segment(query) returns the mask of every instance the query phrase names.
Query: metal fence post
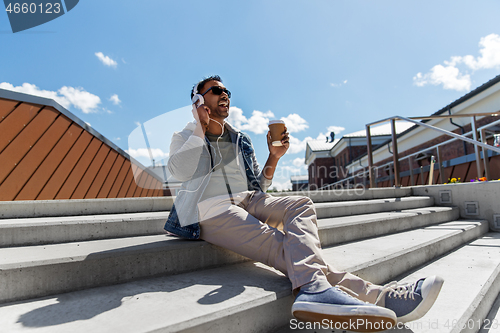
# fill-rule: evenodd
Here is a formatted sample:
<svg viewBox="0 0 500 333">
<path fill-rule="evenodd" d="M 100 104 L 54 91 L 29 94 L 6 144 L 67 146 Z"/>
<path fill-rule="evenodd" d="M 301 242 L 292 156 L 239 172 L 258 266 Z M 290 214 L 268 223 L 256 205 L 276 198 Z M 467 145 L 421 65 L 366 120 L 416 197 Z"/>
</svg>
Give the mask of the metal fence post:
<svg viewBox="0 0 500 333">
<path fill-rule="evenodd" d="M 435 158 L 432 154 L 431 159 L 429 174 L 429 178 L 428 185 L 433 185 L 434 171 Z"/>
<path fill-rule="evenodd" d="M 441 184 L 444 184 L 446 179 L 444 172 L 443 164 L 442 161 L 443 161 L 442 156 L 442 152 L 440 146 L 439 146 L 436 148 L 437 152 L 437 157 L 438 161 L 439 171 L 440 176 Z"/>
<path fill-rule="evenodd" d="M 475 144 L 474 146 L 476 158 L 477 173 L 477 177 L 478 179 L 482 177 L 482 171 L 480 159 L 480 155 L 479 146 Z M 477 129 L 476 116 L 473 116 L 471 120 L 472 129 L 473 133 L 473 137 L 474 141 L 478 142 L 479 141 L 477 135 Z"/>
<path fill-rule="evenodd" d="M 491 180 L 490 177 L 490 172 L 488 154 L 488 150 L 483 147 L 482 149 L 483 153 L 483 157 L 485 174 L 487 180 Z M 481 132 L 481 141 L 486 144 L 487 142 L 486 137 L 486 133 L 485 129 L 482 129 Z"/>
<path fill-rule="evenodd" d="M 372 144 L 371 139 L 370 126 L 366 125 L 367 148 L 368 165 L 369 171 L 370 188 L 374 188 L 376 187 L 375 176 L 373 170 L 373 159 Z"/>
<path fill-rule="evenodd" d="M 392 142 L 393 153 L 394 173 L 394 183 L 396 187 L 400 187 L 400 173 L 399 162 L 398 153 L 397 140 L 395 118 L 391 119 Z"/>
<path fill-rule="evenodd" d="M 389 174 L 390 186 L 392 187 L 394 186 L 394 182 L 395 176 L 393 174 L 392 168 L 389 164 L 388 168 L 389 170 Z"/>
<path fill-rule="evenodd" d="M 413 156 L 410 156 L 409 159 L 409 163 L 410 179 L 410 186 L 414 186 L 415 184 L 414 180 L 413 167 Z"/>
</svg>

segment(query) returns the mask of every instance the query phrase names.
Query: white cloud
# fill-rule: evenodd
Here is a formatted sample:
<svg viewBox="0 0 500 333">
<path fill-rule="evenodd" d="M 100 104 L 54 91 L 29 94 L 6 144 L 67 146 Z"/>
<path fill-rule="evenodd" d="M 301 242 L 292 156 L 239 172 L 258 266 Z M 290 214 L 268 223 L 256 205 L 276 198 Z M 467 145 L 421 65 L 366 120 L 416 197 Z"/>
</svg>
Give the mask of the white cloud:
<svg viewBox="0 0 500 333">
<path fill-rule="evenodd" d="M 292 189 L 292 185 L 290 180 L 285 181 L 283 182 L 279 182 L 275 180 L 273 180 L 272 185 L 271 183 L 270 189 L 272 189 L 276 188 L 277 191 L 290 190 Z"/>
<path fill-rule="evenodd" d="M 297 167 L 301 167 L 305 166 L 305 158 L 295 158 L 292 163 L 293 165 Z"/>
<path fill-rule="evenodd" d="M 98 59 L 106 66 L 112 67 L 115 68 L 117 67 L 117 62 L 109 57 L 104 55 L 102 52 L 96 52 L 95 54 Z"/>
<path fill-rule="evenodd" d="M 85 113 L 92 113 L 97 112 L 97 107 L 101 102 L 99 97 L 90 93 L 86 91 L 81 88 L 76 88 L 63 86 L 59 91 L 60 94 L 64 96 L 67 100 L 77 108 L 81 109 Z"/>
<path fill-rule="evenodd" d="M 149 150 L 146 148 L 141 148 L 137 149 L 130 149 L 125 151 L 131 156 L 135 158 L 145 157 L 149 159 L 150 157 Z M 157 148 L 152 148 L 151 151 L 152 154 L 154 159 L 161 159 L 165 158 L 169 156 L 169 154 L 162 151 L 161 149 Z"/>
<path fill-rule="evenodd" d="M 232 106 L 231 106 L 229 110 L 229 115 L 227 119 L 228 122 L 238 129 L 240 129 L 243 124 L 248 122 L 247 118 L 243 115 L 243 110 L 239 108 Z"/>
<path fill-rule="evenodd" d="M 64 107 L 68 109 L 73 106 L 85 113 L 94 113 L 98 111 L 98 107 L 101 102 L 99 97 L 84 90 L 83 88 L 63 87 L 57 91 L 53 91 L 43 90 L 39 88 L 34 84 L 24 83 L 20 86 L 13 86 L 12 84 L 5 82 L 0 83 L 0 88 L 19 92 L 52 99 Z"/>
<path fill-rule="evenodd" d="M 264 133 L 268 131 L 268 121 L 274 118 L 274 115 L 270 110 L 265 113 L 257 110 L 253 111 L 252 116 L 248 119 L 243 115 L 243 111 L 239 108 L 235 107 L 230 107 L 229 114 L 227 121 L 239 130 L 252 132 L 256 134 L 260 134 Z"/>
<path fill-rule="evenodd" d="M 307 169 L 304 164 L 304 167 L 284 166 L 278 167 L 276 173 L 275 171 L 274 177 L 280 179 L 289 179 L 291 176 L 304 174 L 305 173 Z"/>
<path fill-rule="evenodd" d="M 113 94 L 109 99 L 114 105 L 118 105 L 122 102 L 121 101 L 118 96 L 117 94 Z"/>
<path fill-rule="evenodd" d="M 292 176 L 303 175 L 307 174 L 307 165 L 304 164 L 304 158 L 297 158 L 292 161 L 293 165 L 284 165 L 284 163 L 278 166 L 274 174 L 273 181 L 271 188 L 276 186 L 278 190 L 287 189 L 291 189 L 292 185 L 290 179 Z"/>
<path fill-rule="evenodd" d="M 294 112 L 293 114 L 291 114 L 286 117 L 283 117 L 280 119 L 284 121 L 286 126 L 289 133 L 293 133 L 302 131 L 308 128 L 309 128 L 307 121 Z"/>
<path fill-rule="evenodd" d="M 500 36 L 496 34 L 491 34 L 481 38 L 479 44 L 482 48 L 478 51 L 482 56 L 475 58 L 470 55 L 462 57 L 461 58 L 456 61 L 460 60 L 473 70 L 482 69 L 500 68 Z"/>
<path fill-rule="evenodd" d="M 329 139 L 330 137 L 330 133 L 333 132 L 335 133 L 335 137 L 340 139 L 340 135 L 339 134 L 345 130 L 345 128 L 340 126 L 333 126 L 328 126 L 326 134 L 321 132 L 322 133 L 319 133 L 316 139 L 319 140 L 325 140 L 327 136 Z"/>
<path fill-rule="evenodd" d="M 413 79 L 415 85 L 421 87 L 428 84 L 437 85 L 443 85 L 443 89 L 448 89 L 460 91 L 467 91 L 471 89 L 471 81 L 470 74 L 463 74 L 457 66 L 463 64 L 467 68 L 473 71 L 481 69 L 485 69 L 500 68 L 500 36 L 496 34 L 491 34 L 481 38 L 479 44 L 480 48 L 479 52 L 481 56 L 475 57 L 471 55 L 459 56 L 452 56 L 449 61 L 444 61 L 444 66 L 440 64 L 433 67 L 429 73 L 423 74 L 419 72 Z"/>
<path fill-rule="evenodd" d="M 312 138 L 310 137 L 306 137 L 305 139 L 301 140 L 292 136 L 293 135 L 289 135 L 289 140 L 290 144 L 289 148 L 287 152 L 289 154 L 295 154 L 306 150 L 306 142 L 312 140 Z"/>
<path fill-rule="evenodd" d="M 258 134 L 266 133 L 268 130 L 268 124 L 270 120 L 275 119 L 275 115 L 271 111 L 263 112 L 255 110 L 250 118 L 246 118 L 243 114 L 243 110 L 237 107 L 232 106 L 229 111 L 229 115 L 227 121 L 240 130 L 245 131 L 249 131 Z M 292 133 L 302 131 L 309 127 L 306 120 L 294 113 L 280 119 L 286 122 L 285 123 L 289 132 Z"/>
<path fill-rule="evenodd" d="M 43 90 L 39 89 L 35 84 L 24 83 L 20 86 L 15 86 L 11 84 L 6 82 L 0 83 L 0 88 L 13 91 L 29 94 L 56 100 L 60 104 L 65 107 L 69 107 L 69 101 L 66 100 L 59 96 L 57 92 L 53 91 Z"/>
<path fill-rule="evenodd" d="M 347 84 L 347 82 L 349 81 L 345 80 L 341 83 L 330 83 L 331 86 L 336 88 L 341 86 Z"/>
<path fill-rule="evenodd" d="M 432 68 L 430 72 L 425 74 L 419 73 L 413 78 L 414 84 L 420 87 L 427 85 L 427 84 L 438 85 L 442 84 L 444 89 L 462 91 L 466 91 L 470 90 L 471 86 L 471 81 L 469 73 L 465 75 L 461 74 L 458 68 L 453 66 L 447 66 L 437 65 Z"/>
<path fill-rule="evenodd" d="M 328 132 L 333 132 L 337 135 L 341 133 L 341 132 L 345 130 L 345 128 L 340 126 L 330 126 L 327 128 Z"/>
<path fill-rule="evenodd" d="M 253 111 L 252 116 L 248 119 L 243 115 L 243 111 L 239 108 L 235 107 L 230 107 L 229 114 L 227 121 L 239 130 L 252 132 L 258 134 L 266 133 L 268 130 L 268 121 L 276 118 L 270 110 L 265 113 L 260 111 Z M 301 131 L 308 128 L 307 122 L 297 114 L 291 114 L 286 117 L 281 118 L 287 124 L 287 128 L 290 133 Z M 302 140 L 298 139 L 289 134 L 290 142 L 290 146 L 287 152 L 289 154 L 295 154 L 306 150 L 306 142 L 312 139 L 310 136 Z"/>
</svg>

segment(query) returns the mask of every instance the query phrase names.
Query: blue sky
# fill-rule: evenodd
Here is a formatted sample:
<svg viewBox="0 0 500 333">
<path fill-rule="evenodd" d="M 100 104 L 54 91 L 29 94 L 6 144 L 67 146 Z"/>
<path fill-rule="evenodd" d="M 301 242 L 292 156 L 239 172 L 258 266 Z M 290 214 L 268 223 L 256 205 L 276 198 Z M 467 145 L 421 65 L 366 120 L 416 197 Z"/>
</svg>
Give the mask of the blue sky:
<svg viewBox="0 0 500 333">
<path fill-rule="evenodd" d="M 55 20 L 26 31 L 12 34 L 6 12 L 0 13 L 0 87 L 53 97 L 76 115 L 124 150 L 129 150 L 128 136 L 142 123 L 189 105 L 189 89 L 202 77 L 218 73 L 233 94 L 231 120 L 252 136 L 259 163 L 264 164 L 267 157 L 264 128 L 269 118 L 286 118 L 293 139 L 291 149 L 282 159 L 274 184 L 279 188 L 286 186 L 291 174 L 307 174 L 304 163 L 306 138 L 324 137 L 333 128 L 338 136 L 364 129 L 364 124 L 394 115 L 413 116 L 431 114 L 500 73 L 500 27 L 498 23 L 499 1 L 367 1 L 318 1 L 250 1 L 82 0 L 72 11 Z M 160 117 L 171 134 L 169 118 Z M 157 158 L 169 152 L 162 146 Z"/>
</svg>

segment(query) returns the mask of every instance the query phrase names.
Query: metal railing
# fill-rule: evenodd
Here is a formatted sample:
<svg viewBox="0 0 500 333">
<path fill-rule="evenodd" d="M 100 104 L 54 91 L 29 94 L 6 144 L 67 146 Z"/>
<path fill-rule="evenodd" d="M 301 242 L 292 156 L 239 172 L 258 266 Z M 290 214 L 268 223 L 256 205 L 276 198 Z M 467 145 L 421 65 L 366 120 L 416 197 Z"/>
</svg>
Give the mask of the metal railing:
<svg viewBox="0 0 500 333">
<path fill-rule="evenodd" d="M 475 151 L 478 178 L 482 177 L 483 171 L 481 164 L 481 155 L 478 147 L 483 148 L 483 152 L 484 170 L 489 180 L 489 167 L 487 155 L 487 150 L 495 151 L 500 154 L 500 148 L 495 147 L 486 143 L 486 134 L 487 128 L 495 125 L 500 124 L 500 120 L 491 123 L 477 129 L 477 124 L 476 117 L 483 116 L 498 116 L 500 113 L 478 113 L 474 114 L 463 114 L 445 115 L 422 117 L 409 117 L 395 116 L 371 123 L 366 125 L 368 156 L 368 171 L 370 182 L 370 187 L 375 189 L 376 185 L 374 174 L 373 151 L 371 139 L 370 127 L 390 120 L 391 124 L 392 150 L 394 160 L 377 168 L 384 167 L 388 165 L 393 165 L 394 171 L 394 185 L 399 188 L 400 184 L 400 172 L 399 161 L 408 158 L 412 161 L 412 157 L 429 150 L 436 148 L 438 157 L 441 177 L 443 183 L 443 176 L 441 158 L 441 151 L 440 147 L 453 141 L 460 140 L 473 144 Z M 399 159 L 396 129 L 396 120 L 402 120 L 437 131 L 454 138 L 454 139 L 426 148 L 418 152 Z M 471 121 L 472 131 L 462 135 L 457 134 L 419 121 L 418 120 L 444 119 L 449 118 L 459 118 L 470 117 Z M 481 134 L 481 141 L 478 140 L 478 130 Z M 471 139 L 465 136 L 472 134 L 473 138 Z M 410 170 L 412 170 L 412 163 L 410 163 Z"/>
<path fill-rule="evenodd" d="M 397 116 L 378 121 L 367 125 L 367 127 L 387 121 L 392 120 L 396 121 L 398 119 L 407 120 L 418 125 L 423 125 L 432 128 L 449 135 L 453 137 L 452 139 L 445 141 L 429 147 L 424 148 L 416 152 L 400 158 L 398 156 L 398 161 L 409 159 L 410 184 L 414 186 L 413 171 L 413 158 L 425 152 L 436 150 L 436 155 L 438 162 L 439 172 L 441 183 L 445 182 L 446 178 L 444 175 L 442 156 L 442 147 L 455 141 L 460 140 L 474 144 L 476 147 L 476 143 L 485 149 L 495 151 L 500 153 L 500 149 L 490 145 L 485 146 L 477 141 L 472 140 L 466 137 L 473 135 L 474 130 L 460 135 L 423 123 L 415 121 L 421 119 L 433 119 L 459 117 L 469 117 L 474 118 L 477 116 L 494 116 L 499 115 L 494 113 L 477 113 L 479 114 L 467 115 L 435 116 L 425 117 L 414 117 L 406 118 Z M 391 182 L 396 179 L 399 179 L 399 175 L 394 175 L 392 168 L 394 161 L 394 154 L 393 161 L 377 166 L 372 166 L 367 169 L 356 170 L 356 174 L 342 179 L 338 181 L 319 188 L 321 190 L 325 189 L 338 188 L 338 186 L 350 188 L 358 185 L 356 179 L 364 178 L 363 186 L 369 176 L 371 187 L 376 187 L 376 182 L 378 175 L 373 175 L 373 170 L 378 174 L 378 170 L 388 168 L 389 170 L 389 178 Z M 500 125 L 500 119 L 475 129 L 481 133 L 481 142 L 486 145 L 486 132 L 491 132 L 488 128 L 493 126 Z M 483 153 L 484 168 L 487 179 L 490 179 L 490 175 L 488 159 L 484 157 L 488 155 L 484 151 Z M 483 171 L 478 167 L 478 177 Z M 476 163 L 481 159 L 476 157 Z M 368 141 L 368 147 L 372 146 L 370 145 Z M 370 169 L 372 173 L 370 178 Z M 472 124 L 476 123 L 472 120 Z M 423 172 L 421 167 L 421 173 Z"/>
<path fill-rule="evenodd" d="M 333 189 L 334 189 L 339 185 L 341 185 L 343 189 L 345 183 L 346 188 L 350 188 L 351 182 L 350 184 L 350 180 L 353 180 L 352 184 L 354 188 L 358 183 L 355 180 L 357 178 L 365 178 L 369 172 L 364 170 L 356 175 L 355 175 L 345 178 L 341 180 L 324 186 L 318 189 L 320 190 Z"/>
</svg>

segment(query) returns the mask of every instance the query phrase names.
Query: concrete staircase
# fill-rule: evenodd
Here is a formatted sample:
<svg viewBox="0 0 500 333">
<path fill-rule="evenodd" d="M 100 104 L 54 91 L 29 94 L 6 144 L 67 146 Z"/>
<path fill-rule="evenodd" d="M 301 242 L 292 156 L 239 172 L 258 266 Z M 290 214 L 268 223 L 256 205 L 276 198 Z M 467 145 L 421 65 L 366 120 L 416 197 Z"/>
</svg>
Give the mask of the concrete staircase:
<svg viewBox="0 0 500 333">
<path fill-rule="evenodd" d="M 188 241 L 165 234 L 162 228 L 172 204 L 171 198 L 9 202 L 0 202 L 0 332 L 280 332 L 333 332 L 319 329 L 295 329 L 290 326 L 292 298 L 289 281 L 281 273 L 229 251 L 201 241 Z M 394 280 L 413 281 L 420 277 L 437 274 L 445 278 L 445 283 L 437 302 L 425 317 L 393 332 L 477 332 L 489 317 L 491 328 L 495 322 L 494 303 L 500 288 L 500 233 L 489 233 L 488 221 L 460 219 L 458 208 L 435 206 L 433 197 L 413 196 L 411 188 L 311 193 L 310 197 L 315 201 L 319 219 L 320 235 L 327 260 L 339 269 L 349 271 L 375 283 L 382 284 Z"/>
</svg>

